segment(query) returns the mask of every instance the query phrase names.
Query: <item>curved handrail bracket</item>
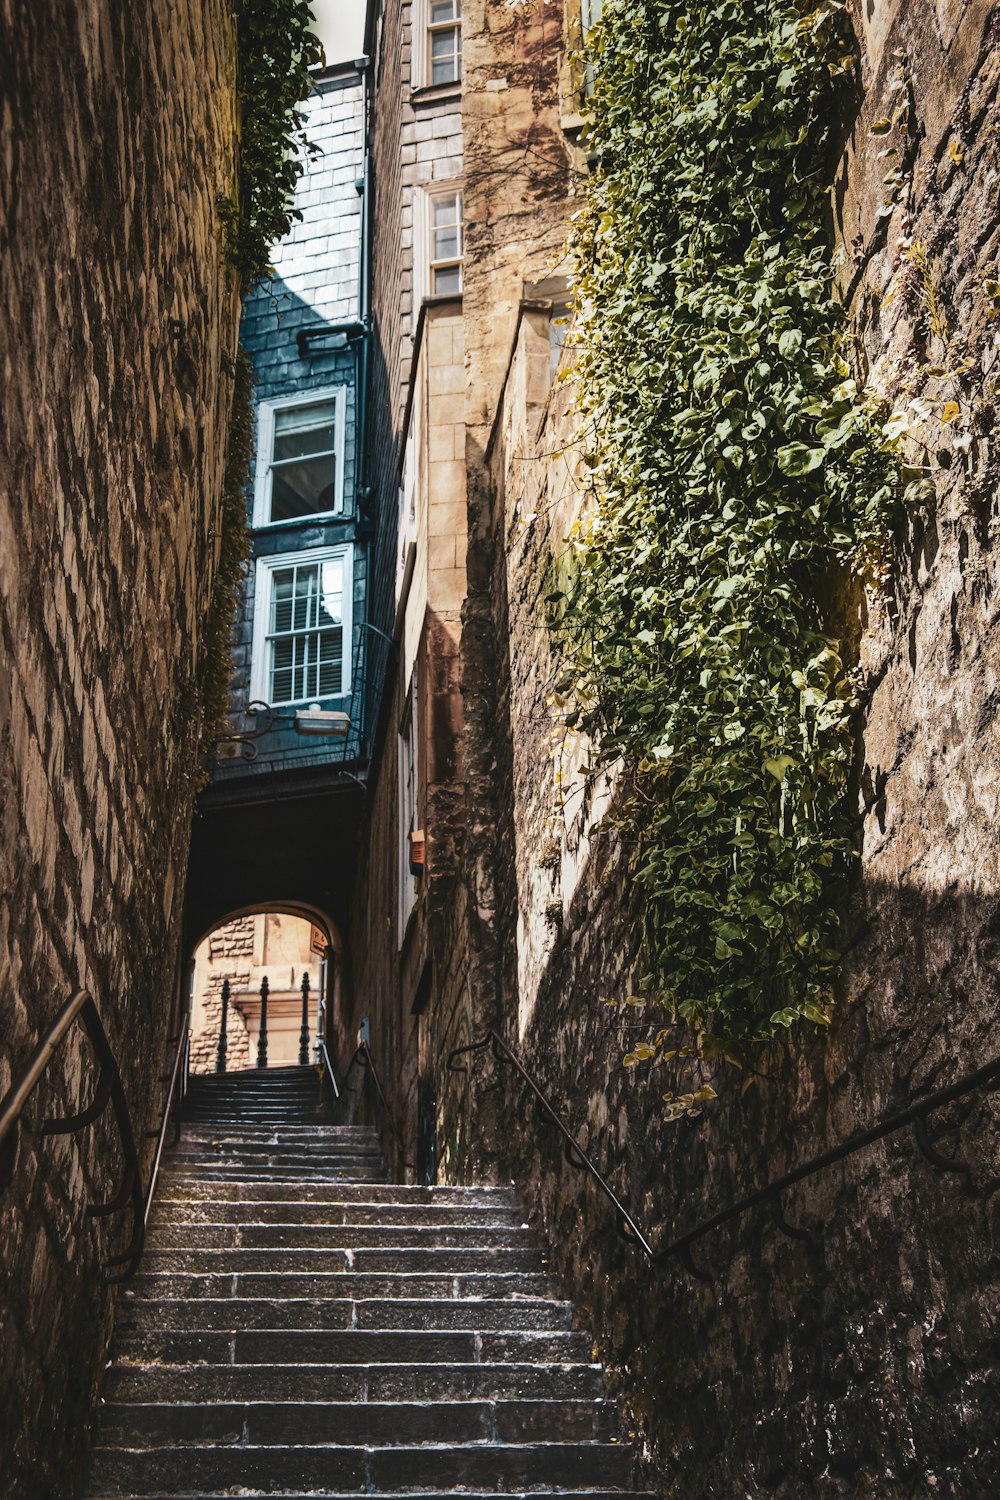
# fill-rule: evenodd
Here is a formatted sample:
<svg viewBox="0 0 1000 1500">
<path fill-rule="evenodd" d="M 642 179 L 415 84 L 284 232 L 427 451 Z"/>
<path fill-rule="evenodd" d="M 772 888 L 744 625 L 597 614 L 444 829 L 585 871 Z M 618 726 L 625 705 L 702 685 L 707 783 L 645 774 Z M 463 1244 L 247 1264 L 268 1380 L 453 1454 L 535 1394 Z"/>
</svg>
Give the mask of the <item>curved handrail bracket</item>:
<svg viewBox="0 0 1000 1500">
<path fill-rule="evenodd" d="M 130 1205 L 133 1217 L 133 1235 L 127 1251 L 109 1260 L 110 1265 L 129 1263 L 125 1274 L 111 1279 L 121 1280 L 135 1269 L 142 1248 L 144 1224 L 144 1201 L 140 1183 L 141 1173 L 131 1115 L 118 1066 L 96 1004 L 87 989 L 77 989 L 63 1005 L 32 1053 L 20 1076 L 0 1102 L 0 1191 L 8 1188 L 12 1175 L 23 1111 L 52 1058 L 76 1020 L 81 1020 L 100 1070 L 94 1098 L 86 1108 L 74 1116 L 43 1122 L 41 1134 L 74 1133 L 95 1121 L 111 1103 L 125 1162 L 125 1177 L 121 1188 L 108 1204 L 93 1205 L 95 1217 Z"/>
<path fill-rule="evenodd" d="M 702 1221 L 656 1251 L 586 1152 L 557 1114 L 540 1087 L 499 1034 L 491 1029 L 482 1038 L 450 1051 L 446 1065 L 450 1072 L 467 1074 L 470 1070 L 455 1059 L 489 1048 L 493 1058 L 510 1066 L 528 1089 L 545 1120 L 562 1135 L 564 1159 L 572 1168 L 587 1172 L 615 1210 L 615 1226 L 619 1237 L 638 1248 L 654 1265 L 662 1266 L 676 1257 L 692 1277 L 707 1283 L 713 1279 L 693 1262 L 692 1246 L 716 1229 L 763 1203 L 767 1205 L 778 1229 L 791 1239 L 816 1244 L 813 1233 L 793 1225 L 786 1219 L 781 1198 L 784 1190 L 907 1126 L 913 1126 L 921 1152 L 931 1165 L 945 1172 L 961 1174 L 971 1189 L 972 1170 L 961 1158 L 947 1158 L 933 1146 L 927 1128 L 927 1119 L 933 1112 L 979 1088 L 990 1092 L 1000 1088 L 1000 1057 L 867 1130 L 858 1133 Z"/>
</svg>

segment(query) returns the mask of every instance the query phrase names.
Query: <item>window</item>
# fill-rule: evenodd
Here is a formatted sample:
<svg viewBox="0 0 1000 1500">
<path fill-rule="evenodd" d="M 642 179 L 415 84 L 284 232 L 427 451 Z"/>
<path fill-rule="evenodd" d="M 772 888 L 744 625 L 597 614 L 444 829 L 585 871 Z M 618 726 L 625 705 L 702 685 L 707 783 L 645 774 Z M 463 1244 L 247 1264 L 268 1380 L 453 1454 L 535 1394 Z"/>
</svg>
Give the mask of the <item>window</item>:
<svg viewBox="0 0 1000 1500">
<path fill-rule="evenodd" d="M 343 388 L 310 393 L 280 401 L 265 402 L 259 407 L 258 463 L 253 520 L 255 526 L 294 521 L 343 509 L 344 393 Z"/>
<path fill-rule="evenodd" d="M 251 696 L 275 706 L 346 696 L 350 690 L 348 659 L 351 635 L 351 554 L 349 546 L 258 559 L 257 566 Z"/>
<path fill-rule="evenodd" d="M 462 192 L 456 189 L 445 193 L 436 194 L 428 198 L 428 231 L 429 291 L 432 296 L 460 292 L 462 288 L 463 230 L 462 215 Z"/>
<path fill-rule="evenodd" d="M 426 49 L 426 80 L 431 86 L 456 82 L 461 78 L 462 39 L 461 22 L 461 0 L 427 0 Z"/>
</svg>

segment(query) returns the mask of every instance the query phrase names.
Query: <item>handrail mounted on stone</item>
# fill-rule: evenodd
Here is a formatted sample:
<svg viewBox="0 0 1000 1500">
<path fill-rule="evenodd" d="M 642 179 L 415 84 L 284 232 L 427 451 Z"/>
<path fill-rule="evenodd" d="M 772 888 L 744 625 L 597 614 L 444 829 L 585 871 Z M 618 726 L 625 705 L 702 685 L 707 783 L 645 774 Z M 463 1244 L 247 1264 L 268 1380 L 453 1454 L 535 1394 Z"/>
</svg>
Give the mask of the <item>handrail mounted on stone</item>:
<svg viewBox="0 0 1000 1500">
<path fill-rule="evenodd" d="M 491 1029 L 479 1040 L 450 1052 L 447 1065 L 451 1072 L 469 1072 L 455 1061 L 458 1057 L 488 1049 L 496 1061 L 510 1065 L 530 1091 L 546 1117 L 563 1138 L 565 1158 L 570 1166 L 588 1173 L 614 1208 L 617 1231 L 623 1239 L 639 1248 L 652 1264 L 659 1266 L 676 1256 L 692 1276 L 705 1281 L 712 1279 L 694 1264 L 690 1249 L 694 1243 L 732 1219 L 738 1218 L 759 1204 L 766 1203 L 778 1230 L 792 1238 L 810 1241 L 813 1234 L 786 1222 L 780 1196 L 786 1189 L 894 1133 L 912 1125 L 921 1154 L 934 1168 L 962 1175 L 971 1183 L 971 1167 L 964 1161 L 941 1154 L 930 1140 L 926 1121 L 933 1112 L 977 1089 L 1000 1089 L 1000 1057 L 942 1089 L 911 1103 L 907 1108 L 804 1163 L 702 1221 L 661 1248 L 655 1248 L 586 1152 L 581 1148 L 535 1080 L 499 1034 Z"/>
<path fill-rule="evenodd" d="M 124 1157 L 124 1175 L 118 1191 L 106 1202 L 88 1204 L 87 1217 L 106 1217 L 130 1207 L 132 1214 L 132 1237 L 125 1251 L 108 1259 L 108 1267 L 125 1267 L 108 1281 L 122 1281 L 135 1272 L 143 1246 L 146 1204 L 131 1115 L 116 1059 L 96 1005 L 88 990 L 78 989 L 69 997 L 47 1029 L 18 1078 L 0 1102 L 0 1190 L 6 1189 L 13 1176 L 23 1111 L 47 1067 L 78 1017 L 82 1023 L 100 1069 L 92 1102 L 80 1112 L 68 1118 L 45 1120 L 40 1127 L 40 1135 L 73 1134 L 98 1120 L 111 1102 Z"/>
</svg>

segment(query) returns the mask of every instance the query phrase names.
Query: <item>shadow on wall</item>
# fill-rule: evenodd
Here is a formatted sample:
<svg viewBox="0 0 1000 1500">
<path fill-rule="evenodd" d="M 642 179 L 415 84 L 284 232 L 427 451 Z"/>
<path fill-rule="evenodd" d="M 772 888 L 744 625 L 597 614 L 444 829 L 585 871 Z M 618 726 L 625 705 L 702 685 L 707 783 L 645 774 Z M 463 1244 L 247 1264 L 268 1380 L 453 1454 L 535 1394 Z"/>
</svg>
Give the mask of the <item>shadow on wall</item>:
<svg viewBox="0 0 1000 1500">
<path fill-rule="evenodd" d="M 499 1172 L 514 1173 L 553 1252 L 554 1262 L 596 1332 L 613 1381 L 657 1451 L 664 1493 L 706 1497 L 747 1492 L 795 1500 L 807 1495 L 972 1497 L 1000 1493 L 1000 1326 L 1000 1094 L 978 1091 L 933 1116 L 938 1149 L 970 1163 L 972 1186 L 923 1159 L 909 1131 L 884 1140 L 786 1193 L 782 1206 L 790 1222 L 811 1232 L 810 1242 L 784 1237 L 764 1206 L 700 1242 L 696 1259 L 710 1280 L 696 1281 L 676 1261 L 657 1269 L 616 1238 L 611 1210 L 587 1180 L 566 1168 L 558 1140 L 527 1111 L 513 1081 L 487 1067 L 477 1086 L 500 1121 Z M 622 1069 L 621 1054 L 637 1039 L 597 997 L 612 992 L 624 947 L 619 919 L 626 895 L 621 862 L 607 845 L 565 928 L 574 937 L 555 946 L 521 1054 L 654 1243 L 662 1244 L 792 1167 L 1000 1054 L 996 1023 L 1000 936 L 1000 899 L 994 892 L 867 887 L 847 968 L 847 998 L 828 1036 L 800 1039 L 781 1049 L 746 1092 L 735 1068 L 714 1077 L 719 1097 L 702 1117 L 664 1124 L 660 1095 L 685 1081 L 672 1067 Z M 508 990 L 508 1015 L 514 1035 L 518 997 Z"/>
</svg>

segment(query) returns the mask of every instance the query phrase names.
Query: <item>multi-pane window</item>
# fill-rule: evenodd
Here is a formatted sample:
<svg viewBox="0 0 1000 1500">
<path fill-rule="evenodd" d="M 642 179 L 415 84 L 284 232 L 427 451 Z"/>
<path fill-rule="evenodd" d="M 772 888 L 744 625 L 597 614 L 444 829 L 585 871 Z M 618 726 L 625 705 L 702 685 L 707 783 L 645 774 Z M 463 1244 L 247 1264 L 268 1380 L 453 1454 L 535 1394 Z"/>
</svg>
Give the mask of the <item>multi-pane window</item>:
<svg viewBox="0 0 1000 1500">
<path fill-rule="evenodd" d="M 436 194 L 429 199 L 429 242 L 430 294 L 435 295 L 459 292 L 462 288 L 463 229 L 462 218 L 462 195 L 460 189 L 444 193 Z"/>
<path fill-rule="evenodd" d="M 343 392 L 319 392 L 280 403 L 261 404 L 259 446 L 262 460 L 259 464 L 254 520 L 256 525 L 293 521 L 342 508 Z"/>
<path fill-rule="evenodd" d="M 461 25 L 461 0 L 427 0 L 428 5 L 427 42 L 427 74 L 430 85 L 446 84 L 458 81 L 461 75 L 462 40 Z"/>
<path fill-rule="evenodd" d="M 265 699 L 271 706 L 339 697 L 347 693 L 346 649 L 350 638 L 350 576 L 348 548 L 258 559 L 258 601 L 256 607 L 252 696 Z"/>
</svg>

